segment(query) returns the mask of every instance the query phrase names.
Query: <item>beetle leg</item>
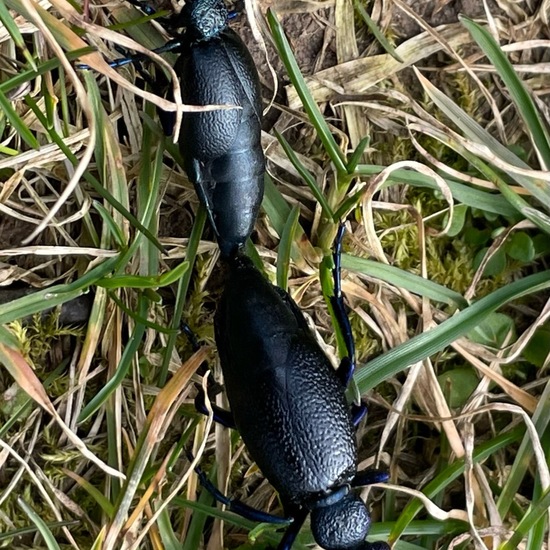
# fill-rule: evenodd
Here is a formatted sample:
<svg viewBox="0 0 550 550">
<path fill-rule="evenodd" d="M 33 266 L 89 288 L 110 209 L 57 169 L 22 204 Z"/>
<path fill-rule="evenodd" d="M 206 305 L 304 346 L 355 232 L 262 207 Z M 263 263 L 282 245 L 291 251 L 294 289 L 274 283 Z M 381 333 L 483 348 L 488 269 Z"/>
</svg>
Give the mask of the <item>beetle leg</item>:
<svg viewBox="0 0 550 550">
<path fill-rule="evenodd" d="M 362 402 L 358 405 L 354 403 L 351 406 L 352 423 L 356 427 L 360 422 L 367 414 L 367 409 L 366 405 Z"/>
<path fill-rule="evenodd" d="M 304 509 L 298 509 L 290 515 L 294 518 L 292 523 L 289 526 L 285 532 L 276 550 L 290 550 L 308 514 L 308 511 Z M 285 508 L 285 513 L 289 514 L 286 506 Z"/>
<path fill-rule="evenodd" d="M 115 60 L 108 63 L 111 68 L 119 68 L 126 65 L 150 59 L 147 55 L 141 53 L 137 53 L 132 55 Z M 163 46 L 152 50 L 151 51 L 155 53 L 160 54 L 175 50 L 181 47 L 181 41 L 176 39 L 168 42 Z M 84 70 L 89 70 L 91 66 L 81 63 L 76 63 L 76 68 Z M 158 88 L 158 82 L 154 86 Z"/>
<path fill-rule="evenodd" d="M 293 521 L 293 518 L 281 517 L 267 513 L 252 507 L 236 499 L 232 499 L 223 494 L 207 477 L 203 470 L 197 465 L 194 469 L 202 486 L 219 502 L 227 506 L 229 510 L 247 519 L 260 522 L 276 524 L 286 524 Z M 191 462 L 194 458 L 191 453 L 187 452 L 188 458 Z"/>
<path fill-rule="evenodd" d="M 203 176 L 199 159 L 193 158 L 188 162 L 186 162 L 184 167 L 189 179 L 193 184 L 200 202 L 205 206 L 210 224 L 218 238 L 218 232 L 216 223 L 215 223 L 213 206 L 205 187 L 207 183 Z"/>
<path fill-rule="evenodd" d="M 227 428 L 236 429 L 232 413 L 213 404 L 211 404 L 214 420 Z M 205 400 L 206 402 L 204 391 L 202 387 L 196 385 L 198 393 L 194 401 L 195 407 L 197 411 L 207 416 L 210 414 L 206 406 Z M 201 348 L 196 335 L 188 324 L 182 321 L 180 324 L 181 331 L 185 333 L 189 341 L 194 352 Z"/>
<path fill-rule="evenodd" d="M 367 469 L 357 473 L 351 483 L 351 486 L 356 487 L 360 487 L 377 483 L 382 483 L 386 482 L 389 478 L 389 474 L 384 471 L 376 469 Z"/>
<path fill-rule="evenodd" d="M 341 290 L 341 260 L 342 242 L 345 226 L 340 224 L 335 241 L 333 256 L 334 267 L 332 272 L 334 284 L 334 295 L 329 298 L 336 318 L 342 332 L 348 355 L 342 361 L 337 371 L 337 373 L 345 386 L 347 386 L 353 375 L 355 368 L 355 345 L 349 319 L 345 309 L 344 302 Z"/>
<path fill-rule="evenodd" d="M 302 508 L 295 505 L 290 502 L 286 502 L 283 498 L 283 507 L 286 515 L 293 518 L 293 522 L 288 527 L 284 533 L 278 546 L 277 545 L 277 550 L 290 550 L 298 534 L 306 519 L 309 512 L 306 508 Z"/>
<path fill-rule="evenodd" d="M 233 416 L 231 412 L 215 405 L 211 404 L 211 406 L 213 413 L 213 420 L 228 428 L 235 429 L 236 428 Z M 197 411 L 205 415 L 209 415 L 208 409 L 206 408 L 204 391 L 200 388 L 194 402 Z"/>
</svg>

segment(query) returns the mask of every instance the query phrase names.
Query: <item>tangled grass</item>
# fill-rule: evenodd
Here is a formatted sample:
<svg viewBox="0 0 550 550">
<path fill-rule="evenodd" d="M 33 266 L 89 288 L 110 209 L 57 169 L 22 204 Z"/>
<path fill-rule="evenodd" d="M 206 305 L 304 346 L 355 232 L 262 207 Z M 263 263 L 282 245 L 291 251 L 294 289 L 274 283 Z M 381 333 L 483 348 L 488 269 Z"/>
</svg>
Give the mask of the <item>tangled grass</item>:
<svg viewBox="0 0 550 550">
<path fill-rule="evenodd" d="M 341 342 L 328 312 L 326 296 L 331 294 L 329 253 L 339 220 L 347 220 L 343 284 L 361 363 L 352 389 L 369 403 L 369 419 L 358 428 L 360 469 L 374 464 L 391 472 L 391 484 L 372 490 L 373 539 L 389 540 L 397 549 L 467 548 L 548 549 L 550 388 L 548 381 L 550 149 L 546 96 L 548 5 L 501 1 L 498 10 L 484 12 L 482 25 L 466 18 L 433 29 L 402 0 L 365 6 L 339 0 L 334 3 L 279 2 L 274 10 L 287 16 L 283 25 L 265 5 L 248 6 L 253 34 L 268 45 L 255 53 L 269 61 L 274 71 L 261 71 L 266 89 L 266 115 L 279 114 L 262 138 L 268 161 L 265 199 L 251 250 L 270 278 L 287 289 L 306 312 L 336 363 Z M 210 494 L 200 490 L 184 450 L 189 447 L 219 488 L 267 511 L 280 512 L 277 496 L 258 471 L 238 437 L 194 412 L 196 386 L 207 382 L 195 372 L 207 358 L 214 379 L 220 379 L 212 333 L 212 313 L 224 279 L 217 270 L 217 249 L 175 146 L 160 130 L 155 109 L 183 112 L 176 78 L 173 101 L 143 85 L 134 65 L 114 71 L 104 60 L 119 56 L 113 45 L 147 54 L 168 39 L 163 25 L 123 2 L 79 5 L 65 1 L 6 0 L 0 4 L 1 83 L 0 206 L 2 304 L 0 313 L 0 455 L 0 547 L 12 548 L 138 549 L 263 548 L 277 543 L 281 534 L 214 507 Z M 282 28 L 295 26 L 298 17 L 323 31 L 323 48 L 309 74 L 302 76 Z M 86 325 L 63 324 L 66 308 L 84 294 Z M 182 318 L 206 345 L 195 353 L 179 331 Z M 419 24 L 420 31 L 403 41 L 397 36 L 405 16 Z M 152 56 L 158 70 L 170 71 L 175 58 Z M 313 539 L 305 528 L 294 547 L 303 550 Z M 45 319 L 44 311 L 63 304 L 62 312 Z M 14 299 L 12 287 L 36 289 Z M 285 87 L 286 103 L 280 102 L 276 83 Z M 77 70 L 75 60 L 88 64 L 92 70 Z"/>
</svg>

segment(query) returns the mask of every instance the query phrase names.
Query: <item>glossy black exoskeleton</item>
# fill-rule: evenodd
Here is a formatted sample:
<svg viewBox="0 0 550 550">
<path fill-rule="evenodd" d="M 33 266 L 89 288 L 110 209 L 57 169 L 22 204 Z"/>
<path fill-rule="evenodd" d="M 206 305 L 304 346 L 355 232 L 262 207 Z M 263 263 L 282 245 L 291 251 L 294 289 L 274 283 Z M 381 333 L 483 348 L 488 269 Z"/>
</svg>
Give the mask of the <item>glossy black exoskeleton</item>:
<svg viewBox="0 0 550 550">
<path fill-rule="evenodd" d="M 370 517 L 364 502 L 352 492 L 352 487 L 385 481 L 388 474 L 373 470 L 358 473 L 354 424 L 366 411 L 364 406 L 354 409 L 347 404 L 345 390 L 353 371 L 353 346 L 348 342 L 348 356 L 336 371 L 315 339 L 302 313 L 288 293 L 270 284 L 245 255 L 238 255 L 230 260 L 230 271 L 215 319 L 215 335 L 231 411 L 215 410 L 215 418 L 224 424 L 238 429 L 251 455 L 265 476 L 279 493 L 287 516 L 293 519 L 279 546 L 281 550 L 290 548 L 307 515 L 311 513 L 311 527 L 316 542 L 326 550 L 387 550 L 389 545 L 381 542 L 369 543 L 364 540 L 370 527 Z M 243 503 L 215 495 L 234 511 L 253 519 L 270 521 L 242 510 Z M 343 307 L 337 266 L 335 270 L 335 300 Z"/>
<path fill-rule="evenodd" d="M 261 118 L 262 110 L 260 86 L 257 72 L 250 53 L 240 38 L 228 25 L 228 12 L 222 0 L 189 0 L 178 17 L 185 31 L 179 40 L 181 46 L 176 50 L 181 54 L 174 67 L 181 81 L 183 103 L 193 105 L 233 105 L 240 108 L 196 113 L 185 113 L 178 145 L 185 161 L 185 169 L 207 211 L 223 256 L 229 257 L 242 246 L 253 230 L 263 195 L 265 163 L 261 142 Z"/>
<path fill-rule="evenodd" d="M 179 148 L 184 160 L 184 168 L 207 212 L 223 257 L 229 257 L 239 250 L 253 231 L 263 196 L 264 186 L 265 160 L 261 143 L 261 125 L 262 111 L 261 92 L 258 74 L 250 53 L 241 39 L 228 25 L 228 12 L 223 0 L 188 0 L 178 15 L 164 20 L 168 28 L 185 30 L 164 46 L 153 51 L 160 53 L 171 51 L 179 55 L 173 69 L 180 80 L 183 104 L 199 106 L 223 105 L 236 107 L 203 112 L 185 112 L 179 138 Z M 112 68 L 144 60 L 142 53 L 112 62 Z M 155 79 L 141 73 L 153 88 L 164 88 L 166 84 L 163 75 Z M 165 131 L 171 134 L 173 127 L 173 115 L 164 113 L 161 119 Z M 155 11 L 139 0 L 128 0 L 150 15 Z"/>
</svg>

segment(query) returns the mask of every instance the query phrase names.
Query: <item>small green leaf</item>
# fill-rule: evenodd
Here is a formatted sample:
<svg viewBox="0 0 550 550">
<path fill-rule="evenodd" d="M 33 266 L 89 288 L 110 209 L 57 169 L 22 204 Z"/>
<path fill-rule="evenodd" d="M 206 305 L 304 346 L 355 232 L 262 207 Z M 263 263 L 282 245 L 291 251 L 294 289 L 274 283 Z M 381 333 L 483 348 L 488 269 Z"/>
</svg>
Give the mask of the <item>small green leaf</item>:
<svg viewBox="0 0 550 550">
<path fill-rule="evenodd" d="M 467 335 L 469 339 L 480 344 L 490 346 L 499 349 L 504 345 L 515 340 L 515 325 L 513 319 L 506 315 L 501 313 L 492 313 L 485 318 L 478 326 Z M 512 339 L 508 338 L 511 332 L 513 335 Z"/>
<path fill-rule="evenodd" d="M 492 256 L 487 263 L 483 272 L 483 277 L 491 277 L 501 275 L 504 271 L 506 267 L 506 252 L 501 248 L 492 255 Z M 479 251 L 474 258 L 473 265 L 474 269 L 478 269 L 489 249 L 486 247 Z"/>
<path fill-rule="evenodd" d="M 542 367 L 545 363 L 550 353 L 550 327 L 542 327 L 535 331 L 533 336 L 523 351 L 524 358 L 530 363 L 538 367 Z"/>
<path fill-rule="evenodd" d="M 524 262 L 530 262 L 534 259 L 535 253 L 535 247 L 532 239 L 524 232 L 515 232 L 508 242 L 506 248 L 506 253 L 513 259 Z"/>
<path fill-rule="evenodd" d="M 476 228 L 472 227 L 467 227 L 464 232 L 464 238 L 465 242 L 469 244 L 473 247 L 485 245 L 490 239 L 491 235 L 490 229 L 480 230 Z"/>
<path fill-rule="evenodd" d="M 467 212 L 469 207 L 463 204 L 458 204 L 460 205 L 455 206 L 452 220 L 451 225 L 447 233 L 448 237 L 453 237 L 461 233 L 464 227 Z"/>
<path fill-rule="evenodd" d="M 447 397 L 448 403 L 451 408 L 461 408 L 468 400 L 478 384 L 479 380 L 472 368 L 458 368 L 446 372 L 437 377 L 443 392 Z"/>
</svg>

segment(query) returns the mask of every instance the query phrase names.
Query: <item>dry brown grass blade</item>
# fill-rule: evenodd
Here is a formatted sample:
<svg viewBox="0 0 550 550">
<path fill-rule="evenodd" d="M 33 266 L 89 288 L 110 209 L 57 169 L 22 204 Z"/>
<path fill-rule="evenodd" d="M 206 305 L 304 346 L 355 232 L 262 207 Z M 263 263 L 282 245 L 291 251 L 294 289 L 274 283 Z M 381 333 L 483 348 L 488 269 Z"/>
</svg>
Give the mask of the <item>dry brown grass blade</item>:
<svg viewBox="0 0 550 550">
<path fill-rule="evenodd" d="M 0 448 L 9 453 L 15 460 L 21 464 L 21 466 L 25 472 L 33 482 L 45 503 L 46 503 L 51 510 L 54 516 L 59 522 L 63 519 L 55 503 L 46 490 L 43 484 L 37 475 L 33 470 L 28 463 L 29 458 L 28 456 L 24 458 L 18 454 L 15 450 L 8 445 L 0 438 Z M 67 528 L 64 528 L 64 533 L 72 546 L 77 550 L 80 550 L 76 542 Z"/>
<path fill-rule="evenodd" d="M 89 22 L 68 2 L 64 0 L 52 0 L 52 4 L 59 13 L 69 22 L 96 36 L 100 36 L 124 47 L 149 55 L 169 71 L 173 79 L 179 82 L 170 64 L 160 56 L 153 53 L 128 37 Z M 162 97 L 151 93 L 139 88 L 127 80 L 107 63 L 100 54 L 95 52 L 81 57 L 82 62 L 87 64 L 95 70 L 106 76 L 124 88 L 167 111 L 175 111 L 182 110 L 181 93 L 174 95 L 174 101 L 169 101 Z M 60 32 L 69 42 L 69 49 L 81 49 L 89 45 L 66 27 L 60 23 L 58 24 L 65 29 L 58 28 Z"/>
<path fill-rule="evenodd" d="M 8 249 L 0 250 L 0 255 L 5 256 L 15 256 L 28 255 L 30 254 L 40 256 L 79 255 L 91 256 L 95 258 L 99 258 L 112 257 L 116 256 L 119 252 L 112 250 L 83 247 L 47 246 L 29 246 L 12 249 Z"/>
<path fill-rule="evenodd" d="M 408 40 L 396 48 L 396 52 L 404 63 L 399 63 L 389 53 L 350 61 L 319 72 L 314 75 L 305 78 L 307 86 L 315 101 L 320 102 L 328 101 L 337 95 L 339 90 L 349 93 L 362 93 L 379 82 L 388 78 L 405 68 L 440 51 L 444 47 L 430 34 L 425 32 Z M 469 34 L 460 24 L 442 26 L 435 29 L 446 41 L 454 47 L 472 42 Z M 301 102 L 293 86 L 286 87 L 289 107 L 298 110 L 301 106 Z"/>
<path fill-rule="evenodd" d="M 491 403 L 467 414 L 462 417 L 467 418 L 493 411 L 507 412 L 521 417 L 525 425 L 533 447 L 533 451 L 538 474 L 540 478 L 540 482 L 542 491 L 546 490 L 550 485 L 550 474 L 549 465 L 546 459 L 546 453 L 547 449 L 543 448 L 541 441 L 536 428 L 530 416 L 520 407 L 516 405 L 505 403 Z"/>
<path fill-rule="evenodd" d="M 139 519 L 145 510 L 149 518 L 153 515 L 148 513 L 146 508 L 150 505 L 149 501 L 155 492 L 159 490 L 165 481 L 166 471 L 170 461 L 172 449 L 168 452 L 146 490 L 144 492 L 129 518 L 123 528 L 123 532 L 128 532 Z"/>
<path fill-rule="evenodd" d="M 141 549 L 141 542 L 161 514 L 175 497 L 180 494 L 184 486 L 188 481 L 190 477 L 193 477 L 194 469 L 198 464 L 204 451 L 209 433 L 213 422 L 213 413 L 209 401 L 206 399 L 206 405 L 209 415 L 203 425 L 205 429 L 201 430 L 201 423 L 199 423 L 199 427 L 195 434 L 195 443 L 197 443 L 193 449 L 195 457 L 189 467 L 180 477 L 173 487 L 171 491 L 157 507 L 155 512 L 128 550 L 137 550 Z M 203 390 L 206 394 L 207 389 L 206 385 L 207 381 L 207 376 L 203 380 Z M 202 439 L 200 443 L 198 442 L 199 432 Z"/>
<path fill-rule="evenodd" d="M 208 348 L 202 348 L 180 367 L 157 396 L 145 423 L 137 446 L 132 459 L 128 480 L 125 486 L 116 514 L 108 528 L 102 550 L 112 550 L 118 547 L 120 534 L 127 528 L 126 519 L 129 510 L 150 457 L 160 439 L 160 436 L 171 422 L 178 409 L 184 389 L 193 374 L 207 357 Z M 146 530 L 140 530 L 140 539 L 145 535 Z M 148 525 L 152 524 L 151 520 Z"/>
<path fill-rule="evenodd" d="M 460 66 L 473 80 L 489 105 L 493 114 L 493 119 L 502 141 L 506 143 L 506 136 L 500 111 L 494 98 L 487 88 L 476 74 L 457 52 L 455 46 L 447 41 L 419 17 L 414 12 L 410 7 L 401 0 L 393 0 L 398 7 L 407 14 L 438 41 L 441 43 L 443 49 L 451 56 L 455 58 Z M 486 12 L 491 22 L 490 12 L 487 8 Z M 463 46 L 459 44 L 458 47 Z"/>
<path fill-rule="evenodd" d="M 355 24 L 355 12 L 353 0 L 336 0 L 335 9 L 336 45 L 336 50 L 337 60 L 339 64 L 354 60 L 360 56 L 356 39 Z M 368 135 L 369 124 L 367 118 L 363 114 L 362 109 L 351 105 L 343 107 L 343 112 L 347 130 L 353 150 L 364 137 Z"/>
<path fill-rule="evenodd" d="M 19 351 L 3 343 L 0 343 L 0 360 L 4 365 L 17 383 L 31 398 L 52 415 L 67 437 L 84 456 L 95 464 L 108 475 L 124 479 L 124 475 L 115 469 L 111 467 L 98 458 L 89 450 L 85 444 L 65 423 L 50 400 L 43 386 L 33 370 Z"/>
<path fill-rule="evenodd" d="M 456 519 L 462 521 L 468 521 L 466 513 L 463 510 L 453 509 L 446 511 L 441 508 L 431 501 L 425 494 L 420 491 L 406 487 L 389 484 L 373 484 L 369 487 L 379 487 L 387 490 L 391 490 L 409 495 L 420 500 L 428 513 L 435 519 L 442 521 L 446 521 L 452 519 Z"/>
<path fill-rule="evenodd" d="M 9 168 L 27 170 L 49 164 L 66 160 L 66 155 L 59 148 L 56 144 L 46 144 L 41 147 L 39 151 L 33 150 L 26 151 L 15 156 L 9 156 L 0 160 L 0 169 L 4 169 Z M 65 138 L 64 142 L 68 149 L 75 155 L 80 150 L 90 138 L 90 131 L 85 129 Z"/>
<path fill-rule="evenodd" d="M 424 362 L 424 369 L 419 370 L 419 375 L 415 389 L 415 394 L 417 401 L 431 418 L 441 418 L 440 424 L 448 439 L 450 447 L 457 457 L 462 458 L 465 453 L 464 446 L 451 411 L 435 374 L 432 362 L 428 358 Z M 430 329 L 426 326 L 424 330 Z"/>
<path fill-rule="evenodd" d="M 58 41 L 60 37 L 70 37 L 82 42 L 79 38 L 47 11 L 31 0 L 22 0 L 22 3 L 28 11 L 29 15 L 48 43 L 66 71 L 68 77 L 74 85 L 74 89 L 86 118 L 90 124 L 90 140 L 86 147 L 83 155 L 70 180 L 56 202 L 42 221 L 30 235 L 22 243 L 27 244 L 45 229 L 49 223 L 75 189 L 78 184 L 92 157 L 95 145 L 96 131 L 90 103 L 84 87 L 77 77 L 75 72 Z M 56 29 L 57 39 L 52 33 L 51 29 Z M 86 46 L 83 42 L 81 47 Z"/>
<path fill-rule="evenodd" d="M 531 414 L 535 412 L 538 402 L 537 398 L 531 395 L 508 380 L 501 374 L 492 368 L 484 364 L 481 360 L 470 353 L 466 347 L 467 342 L 462 343 L 459 341 L 452 343 L 453 348 L 457 350 L 463 357 L 471 363 L 473 367 L 490 380 L 494 382 L 508 395 L 517 403 Z"/>
</svg>

